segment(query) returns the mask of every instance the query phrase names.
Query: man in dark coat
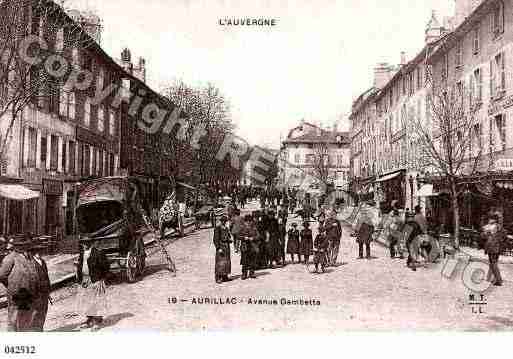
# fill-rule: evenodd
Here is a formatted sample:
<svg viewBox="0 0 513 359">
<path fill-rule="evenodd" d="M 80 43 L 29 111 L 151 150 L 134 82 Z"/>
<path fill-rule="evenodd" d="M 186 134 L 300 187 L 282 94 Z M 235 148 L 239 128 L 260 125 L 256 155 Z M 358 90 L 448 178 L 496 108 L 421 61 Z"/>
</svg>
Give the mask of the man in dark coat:
<svg viewBox="0 0 513 359">
<path fill-rule="evenodd" d="M 360 218 L 359 228 L 357 234 L 357 239 L 359 250 L 359 259 L 363 259 L 363 248 L 365 245 L 366 257 L 367 259 L 371 259 L 370 244 L 372 240 L 372 236 L 374 229 L 372 222 L 369 217 L 365 212 Z"/>
<path fill-rule="evenodd" d="M 48 304 L 50 300 L 50 296 L 51 288 L 47 265 L 44 259 L 40 256 L 40 251 L 44 248 L 40 247 L 34 247 L 33 260 L 35 261 L 35 265 L 38 275 L 38 280 L 40 289 L 38 295 L 35 299 L 34 306 L 34 314 L 32 328 L 35 331 L 43 331 L 48 309 Z"/>
<path fill-rule="evenodd" d="M 274 212 L 270 211 L 268 219 L 268 224 L 269 240 L 266 246 L 268 257 L 268 264 L 271 269 L 273 266 L 273 261 L 277 265 L 281 264 L 284 265 L 285 263 L 284 258 L 284 251 L 282 250 L 282 246 L 280 242 L 280 231 L 279 224 Z"/>
<path fill-rule="evenodd" d="M 300 250 L 300 244 L 299 240 L 300 234 L 298 229 L 297 228 L 297 223 L 293 222 L 295 223 L 292 223 L 292 228 L 290 228 L 287 234 L 287 253 L 290 254 L 292 263 L 294 264 L 295 260 L 294 261 L 295 255 L 296 253 L 298 257 L 298 263 L 302 262 L 301 261 Z"/>
<path fill-rule="evenodd" d="M 340 246 L 340 242 L 342 234 L 342 227 L 340 221 L 336 217 L 336 213 L 333 209 L 329 213 L 328 219 L 324 222 L 324 227 L 326 231 L 326 235 L 330 244 L 330 248 L 329 252 L 330 254 L 329 261 L 329 265 L 335 265 L 337 260 L 338 255 Z"/>
<path fill-rule="evenodd" d="M 7 289 L 8 316 L 7 321 L 7 331 L 15 332 L 32 331 L 32 323 L 34 316 L 34 305 L 35 299 L 39 294 L 39 279 L 35 263 L 27 249 L 30 244 L 22 238 L 16 237 L 9 242 L 15 249 L 4 258 L 0 267 L 0 281 Z"/>
<path fill-rule="evenodd" d="M 329 241 L 326 235 L 325 227 L 321 226 L 318 229 L 318 233 L 315 239 L 314 244 L 316 251 L 314 259 L 316 273 L 318 273 L 318 266 L 325 267 L 328 263 L 325 254 L 329 247 Z"/>
<path fill-rule="evenodd" d="M 256 268 L 266 268 L 268 264 L 268 254 L 267 250 L 268 234 L 268 221 L 267 216 L 264 212 L 256 211 L 254 217 L 256 221 L 255 226 L 257 232 L 257 236 L 255 241 L 253 244 L 259 249 L 256 253 Z"/>
<path fill-rule="evenodd" d="M 241 279 L 245 281 L 248 277 L 248 270 L 249 272 L 249 278 L 256 278 L 255 273 L 254 274 L 257 264 L 257 257 L 259 248 L 257 243 L 258 239 L 258 236 L 256 227 L 252 220 L 251 214 L 244 217 L 244 222 L 241 228 L 240 234 L 241 244 L 241 255 L 242 275 Z"/>
<path fill-rule="evenodd" d="M 313 249 L 313 236 L 312 231 L 309 227 L 309 222 L 304 222 L 303 224 L 303 228 L 300 233 L 300 252 L 304 257 L 304 264 L 308 264 L 310 256 L 312 255 Z M 300 257 L 300 262 L 301 260 L 301 255 Z"/>
<path fill-rule="evenodd" d="M 403 234 L 405 237 L 406 247 L 408 252 L 407 265 L 410 268 L 414 271 L 416 271 L 416 267 L 418 260 L 419 249 L 418 248 L 418 242 L 417 237 L 423 234 L 421 228 L 417 222 L 412 214 L 409 214 L 406 220 L 405 226 L 403 228 Z"/>
<path fill-rule="evenodd" d="M 502 286 L 503 282 L 498 265 L 502 245 L 505 240 L 505 236 L 504 232 L 500 227 L 499 218 L 496 214 L 492 214 L 489 219 L 488 225 L 483 228 L 483 234 L 486 238 L 485 251 L 489 258 L 489 271 L 487 276 L 487 280 L 497 286 Z"/>
<path fill-rule="evenodd" d="M 213 242 L 216 250 L 215 261 L 215 279 L 216 283 L 220 283 L 228 281 L 230 279 L 228 277 L 231 272 L 231 261 L 230 242 L 231 244 L 230 234 L 227 224 L 228 219 L 225 215 L 220 218 L 220 224 L 216 227 L 214 231 Z"/>
</svg>

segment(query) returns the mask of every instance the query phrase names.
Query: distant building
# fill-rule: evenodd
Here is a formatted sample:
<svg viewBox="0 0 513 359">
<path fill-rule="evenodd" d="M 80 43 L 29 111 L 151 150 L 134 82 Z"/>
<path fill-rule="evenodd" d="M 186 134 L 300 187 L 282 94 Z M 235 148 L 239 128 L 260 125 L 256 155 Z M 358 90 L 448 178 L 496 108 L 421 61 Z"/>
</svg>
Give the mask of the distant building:
<svg viewBox="0 0 513 359">
<path fill-rule="evenodd" d="M 337 131 L 336 128 L 330 129 L 324 129 L 317 125 L 302 121 L 300 125 L 290 130 L 287 137 L 282 144 L 279 166 L 280 172 L 280 183 L 285 186 L 291 188 L 306 188 L 314 191 L 319 188 L 321 180 L 318 175 L 315 164 L 316 160 L 320 155 L 324 156 L 323 163 L 327 173 L 327 182 L 340 191 L 348 191 L 349 174 L 350 142 L 349 133 Z M 326 147 L 327 151 L 323 154 L 318 154 L 316 149 L 321 145 Z M 309 175 L 306 184 L 304 179 L 306 173 Z"/>
</svg>

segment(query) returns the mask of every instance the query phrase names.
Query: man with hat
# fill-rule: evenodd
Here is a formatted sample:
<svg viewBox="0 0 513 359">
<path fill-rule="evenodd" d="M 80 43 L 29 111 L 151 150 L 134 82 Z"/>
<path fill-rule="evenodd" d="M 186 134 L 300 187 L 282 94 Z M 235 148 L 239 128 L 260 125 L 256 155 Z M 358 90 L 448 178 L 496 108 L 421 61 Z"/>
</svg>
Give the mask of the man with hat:
<svg viewBox="0 0 513 359">
<path fill-rule="evenodd" d="M 372 235 L 374 231 L 374 227 L 368 213 L 365 211 L 363 211 L 359 221 L 357 236 L 357 240 L 359 249 L 359 254 L 358 259 L 363 259 L 363 248 L 365 244 L 366 258 L 371 260 L 370 245 L 372 239 Z"/>
<path fill-rule="evenodd" d="M 487 275 L 487 280 L 496 286 L 503 286 L 503 280 L 498 265 L 500 253 L 506 236 L 499 223 L 499 218 L 497 214 L 493 214 L 489 216 L 489 222 L 483 229 L 483 234 L 486 239 L 485 248 L 485 252 L 489 258 L 489 271 Z"/>
<path fill-rule="evenodd" d="M 230 244 L 231 242 L 229 229 L 227 228 L 228 217 L 224 215 L 220 219 L 220 224 L 216 227 L 214 231 L 213 242 L 216 250 L 215 261 L 215 279 L 216 283 L 220 283 L 225 282 L 229 280 L 228 276 L 231 272 L 231 259 Z"/>
<path fill-rule="evenodd" d="M 313 249 L 313 236 L 312 231 L 309 227 L 310 223 L 305 221 L 303 224 L 303 228 L 300 233 L 300 252 L 304 257 L 304 264 L 308 264 L 310 256 L 312 255 Z M 301 254 L 300 256 L 300 262 L 301 260 Z"/>
<path fill-rule="evenodd" d="M 42 332 L 43 331 L 48 309 L 48 304 L 50 300 L 51 287 L 47 265 L 40 253 L 46 248 L 40 244 L 31 248 L 32 259 L 33 259 L 38 276 L 39 288 L 38 296 L 35 298 L 34 309 L 34 314 L 32 326 L 33 330 Z"/>
<path fill-rule="evenodd" d="M 293 265 L 294 263 L 295 254 L 297 254 L 298 258 L 298 263 L 302 262 L 301 261 L 300 248 L 300 244 L 299 240 L 300 234 L 298 229 L 297 228 L 297 223 L 293 222 L 292 224 L 292 228 L 290 228 L 287 234 L 288 239 L 287 242 L 287 253 L 290 254 L 292 263 Z"/>
<path fill-rule="evenodd" d="M 315 239 L 314 245 L 317 250 L 315 253 L 314 261 L 315 265 L 315 270 L 318 274 L 318 267 L 320 263 L 321 268 L 327 266 L 327 259 L 325 254 L 329 247 L 329 242 L 327 238 L 325 229 L 323 226 L 319 226 L 318 231 L 319 231 Z"/>
<path fill-rule="evenodd" d="M 249 272 L 249 278 L 256 278 L 254 271 L 257 265 L 257 257 L 259 249 L 258 242 L 258 235 L 256 227 L 254 223 L 251 215 L 246 215 L 244 218 L 244 223 L 241 228 L 240 234 L 241 246 L 241 257 L 242 275 L 241 279 L 245 281 L 248 277 L 248 270 Z"/>
<path fill-rule="evenodd" d="M 326 235 L 330 245 L 329 251 L 330 255 L 329 259 L 329 265 L 335 265 L 336 263 L 339 251 L 341 237 L 342 235 L 342 227 L 340 221 L 336 217 L 336 213 L 334 210 L 330 210 L 328 216 L 329 216 L 324 223 L 324 227 L 326 231 Z"/>
<path fill-rule="evenodd" d="M 9 242 L 14 250 L 4 258 L 0 267 L 0 281 L 7 289 L 8 314 L 7 323 L 7 331 L 17 332 L 28 331 L 32 331 L 32 323 L 34 316 L 34 302 L 39 293 L 38 273 L 30 254 L 27 250 L 30 245 L 23 237 L 15 237 Z"/>
</svg>

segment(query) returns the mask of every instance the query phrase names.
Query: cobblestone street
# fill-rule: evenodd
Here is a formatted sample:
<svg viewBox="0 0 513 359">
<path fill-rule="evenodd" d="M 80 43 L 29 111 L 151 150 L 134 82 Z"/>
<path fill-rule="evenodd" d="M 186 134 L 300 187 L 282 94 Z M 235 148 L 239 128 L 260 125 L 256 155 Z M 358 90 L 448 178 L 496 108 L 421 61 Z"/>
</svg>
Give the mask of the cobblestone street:
<svg viewBox="0 0 513 359">
<path fill-rule="evenodd" d="M 511 302 L 513 267 L 504 265 L 501 269 L 506 280 L 504 286 L 486 293 L 487 304 L 481 308 L 484 313 L 476 314 L 468 303 L 470 293 L 458 276 L 452 280 L 441 277 L 441 264 L 430 268 L 420 268 L 415 272 L 405 267 L 405 261 L 389 259 L 386 248 L 374 244 L 372 260 L 357 260 L 357 245 L 348 228 L 344 228 L 339 259 L 343 264 L 323 274 L 310 274 L 304 265 L 290 264 L 283 268 L 259 271 L 257 279 L 240 280 L 239 254 L 232 254 L 232 271 L 233 281 L 219 285 L 215 284 L 213 275 L 214 249 L 212 242 L 212 229 L 205 229 L 191 234 L 168 245 L 168 249 L 175 261 L 178 269 L 178 277 L 173 277 L 162 267 L 159 252 L 150 257 L 145 276 L 135 284 L 119 283 L 109 286 L 110 314 L 102 330 L 132 330 L 136 329 L 157 330 L 257 330 L 272 331 L 281 329 L 296 330 L 391 330 L 396 329 L 441 330 L 513 330 L 513 306 Z M 69 286 L 53 293 L 56 303 L 50 307 L 45 329 L 51 331 L 76 331 L 82 319 L 72 315 L 76 301 Z M 193 298 L 201 302 L 205 298 L 220 301 L 236 298 L 237 304 L 193 304 Z M 289 300 L 319 301 L 321 305 L 281 305 L 281 298 Z M 248 304 L 250 299 L 278 300 L 278 304 Z M 5 327 L 6 309 L 0 312 L 0 326 Z M 177 304 L 172 304 L 172 298 L 177 298 Z M 155 252 L 155 247 L 148 252 Z"/>
</svg>

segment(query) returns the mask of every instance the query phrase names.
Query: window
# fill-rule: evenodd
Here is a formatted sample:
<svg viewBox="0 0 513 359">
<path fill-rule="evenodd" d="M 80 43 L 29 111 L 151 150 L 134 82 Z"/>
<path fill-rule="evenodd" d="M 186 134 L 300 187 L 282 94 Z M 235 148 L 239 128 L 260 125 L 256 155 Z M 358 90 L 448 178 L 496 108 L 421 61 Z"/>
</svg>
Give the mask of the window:
<svg viewBox="0 0 513 359">
<path fill-rule="evenodd" d="M 462 51 L 462 46 L 461 42 L 456 45 L 455 62 L 455 64 L 456 68 L 460 68 L 462 65 L 462 55 L 463 49 Z"/>
<path fill-rule="evenodd" d="M 88 177 L 90 174 L 90 170 L 91 158 L 90 149 L 89 145 L 85 144 L 83 146 L 83 153 L 82 157 L 83 161 L 82 166 L 82 172 L 83 176 Z"/>
<path fill-rule="evenodd" d="M 115 136 L 116 134 L 116 128 L 115 113 L 114 109 L 110 109 L 109 112 L 109 133 L 111 136 Z"/>
<path fill-rule="evenodd" d="M 103 156 L 104 155 L 102 150 L 100 148 L 98 151 L 98 176 L 101 177 L 103 176 L 103 169 L 104 165 Z"/>
<path fill-rule="evenodd" d="M 474 89 L 474 93 L 475 99 L 479 104 L 482 100 L 482 73 L 479 67 L 478 69 L 474 70 L 473 77 Z"/>
<path fill-rule="evenodd" d="M 66 142 L 65 139 L 62 143 L 62 152 L 61 165 L 62 171 L 63 173 L 67 172 L 66 164 L 67 156 L 66 146 Z"/>
<path fill-rule="evenodd" d="M 480 23 L 477 23 L 476 26 L 473 31 L 473 52 L 474 54 L 478 54 L 480 50 Z"/>
<path fill-rule="evenodd" d="M 297 152 L 294 156 L 294 162 L 297 164 L 301 163 L 300 162 L 300 154 L 298 153 Z"/>
<path fill-rule="evenodd" d="M 71 141 L 70 141 L 68 145 L 69 149 L 69 173 L 74 174 L 75 172 L 75 153 L 76 149 L 75 146 L 75 142 Z"/>
<path fill-rule="evenodd" d="M 105 112 L 104 107 L 105 106 L 101 105 L 99 106 L 98 107 L 98 116 L 97 127 L 99 132 L 103 133 L 104 131 L 104 120 Z"/>
<path fill-rule="evenodd" d="M 63 51 L 64 47 L 64 30 L 65 29 L 61 28 L 57 31 L 56 35 L 55 44 L 55 51 L 59 53 Z"/>
<path fill-rule="evenodd" d="M 30 168 L 35 168 L 36 166 L 37 136 L 37 132 L 35 128 L 33 128 L 29 127 L 28 132 L 29 130 L 29 142 L 28 146 L 29 150 L 27 162 L 27 166 Z"/>
<path fill-rule="evenodd" d="M 60 100 L 60 89 L 59 84 L 55 81 L 49 80 L 48 85 L 50 90 L 48 95 L 50 100 L 49 107 L 49 112 L 52 113 L 58 114 L 59 113 L 60 105 L 59 106 Z"/>
<path fill-rule="evenodd" d="M 72 50 L 72 66 L 75 67 L 79 67 L 79 52 L 78 48 L 74 47 Z"/>
<path fill-rule="evenodd" d="M 492 28 L 492 32 L 494 36 L 498 36 L 504 32 L 504 20 L 503 5 L 502 1 L 499 1 L 493 10 L 491 22 Z"/>
<path fill-rule="evenodd" d="M 105 77 L 103 69 L 100 69 L 98 75 L 98 85 L 99 89 L 104 89 Z"/>
<path fill-rule="evenodd" d="M 500 150 L 504 151 L 506 148 L 506 128 L 505 115 L 498 115 L 494 117 L 494 124 L 493 122 L 494 127 L 495 127 L 493 131 L 494 133 L 494 139 L 495 149 L 500 151 Z"/>
<path fill-rule="evenodd" d="M 313 164 L 314 162 L 314 155 L 312 154 L 307 154 L 306 157 L 306 164 Z"/>
<path fill-rule="evenodd" d="M 46 168 L 47 152 L 47 139 L 45 136 L 41 136 L 41 141 L 40 158 L 41 166 L 42 168 Z"/>
<path fill-rule="evenodd" d="M 115 155 L 111 153 L 110 155 L 109 153 L 109 176 L 114 176 L 115 164 Z"/>
<path fill-rule="evenodd" d="M 62 88 L 60 92 L 59 111 L 60 116 L 67 118 L 68 116 L 68 92 L 65 90 L 67 89 Z"/>
<path fill-rule="evenodd" d="M 68 117 L 73 120 L 75 119 L 76 109 L 76 104 L 75 93 L 73 92 L 69 92 L 68 95 Z"/>
<path fill-rule="evenodd" d="M 91 112 L 91 105 L 89 97 L 86 97 L 84 104 L 84 124 L 87 128 L 88 127 L 90 126 Z"/>
<path fill-rule="evenodd" d="M 446 54 L 444 54 L 442 61 L 442 73 L 441 71 L 442 80 L 447 80 L 448 78 L 448 71 L 449 73 L 448 66 L 448 55 Z"/>
<path fill-rule="evenodd" d="M 417 89 L 419 90 L 423 87 L 422 82 L 423 81 L 422 76 L 422 70 L 420 66 L 418 67 L 417 68 Z"/>
<path fill-rule="evenodd" d="M 51 135 L 51 145 L 50 164 L 50 170 L 53 171 L 57 171 L 58 167 L 58 140 L 57 136 L 53 135 Z"/>
<path fill-rule="evenodd" d="M 494 59 L 490 62 L 490 94 L 492 98 L 500 97 L 505 89 L 506 85 L 505 68 L 505 62 L 504 53 L 499 53 L 501 54 L 496 55 Z"/>
</svg>

